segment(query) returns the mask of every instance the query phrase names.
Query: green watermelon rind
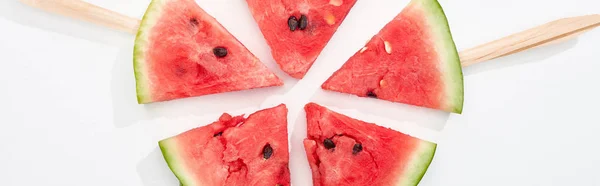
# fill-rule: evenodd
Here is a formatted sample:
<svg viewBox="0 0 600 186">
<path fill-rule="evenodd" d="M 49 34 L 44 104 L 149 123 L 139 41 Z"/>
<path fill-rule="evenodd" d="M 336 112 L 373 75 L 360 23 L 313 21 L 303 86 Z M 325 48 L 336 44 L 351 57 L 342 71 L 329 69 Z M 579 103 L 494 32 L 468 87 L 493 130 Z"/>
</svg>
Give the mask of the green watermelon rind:
<svg viewBox="0 0 600 186">
<path fill-rule="evenodd" d="M 442 7 L 437 0 L 413 0 L 409 6 L 421 6 L 427 17 L 427 21 L 435 36 L 434 36 L 433 40 L 436 45 L 436 49 L 440 55 L 444 58 L 446 62 L 444 67 L 441 67 L 444 80 L 446 87 L 446 93 L 445 97 L 447 101 L 444 105 L 444 110 L 460 114 L 462 115 L 464 98 L 464 84 L 462 68 L 457 48 L 452 36 L 451 30 L 449 25 L 448 20 Z"/>
<path fill-rule="evenodd" d="M 146 49 L 148 42 L 149 33 L 150 31 L 161 16 L 162 8 L 165 3 L 163 0 L 153 0 L 148 7 L 143 17 L 139 27 L 138 32 L 135 39 L 133 61 L 134 59 L 134 70 L 136 82 L 136 86 L 137 100 L 139 104 L 142 104 L 152 102 L 152 98 L 150 86 L 150 82 L 147 71 L 145 59 L 145 55 Z"/>
<path fill-rule="evenodd" d="M 184 176 L 188 173 L 184 172 L 185 167 L 182 166 L 186 164 L 184 162 L 180 162 L 177 152 L 179 152 L 178 146 L 176 142 L 175 142 L 173 138 L 169 138 L 164 140 L 159 141 L 159 146 L 163 155 L 164 158 L 170 169 L 174 174 L 180 182 L 180 185 L 191 185 L 192 181 L 187 179 L 191 177 L 189 176 Z"/>
<path fill-rule="evenodd" d="M 421 141 L 418 149 L 414 152 L 412 160 L 410 164 L 404 169 L 408 171 L 402 174 L 404 175 L 400 178 L 401 182 L 396 185 L 399 186 L 417 186 L 420 182 L 424 176 L 428 169 L 434 157 L 437 148 L 437 144 L 431 142 L 425 141 Z"/>
</svg>

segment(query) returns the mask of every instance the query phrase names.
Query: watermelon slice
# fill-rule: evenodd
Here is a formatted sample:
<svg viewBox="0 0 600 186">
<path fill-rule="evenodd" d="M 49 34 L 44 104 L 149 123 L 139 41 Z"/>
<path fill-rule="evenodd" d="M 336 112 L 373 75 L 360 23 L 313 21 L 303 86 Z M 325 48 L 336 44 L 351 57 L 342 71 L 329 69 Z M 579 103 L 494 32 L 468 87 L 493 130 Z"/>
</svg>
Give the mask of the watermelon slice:
<svg viewBox="0 0 600 186">
<path fill-rule="evenodd" d="M 322 85 L 323 89 L 365 97 L 372 97 L 390 101 L 409 104 L 457 113 L 462 113 L 463 105 L 463 76 L 459 58 L 446 17 L 439 3 L 435 0 L 412 0 L 409 5 L 390 22 L 361 49 L 357 52 Z"/>
<path fill-rule="evenodd" d="M 138 103 L 146 103 L 170 100 L 180 98 L 257 88 L 282 85 L 284 83 L 262 63 L 215 19 L 198 6 L 194 0 L 152 0 L 142 21 L 135 41 L 134 58 L 134 65 L 137 88 Z"/>
<path fill-rule="evenodd" d="M 312 172 L 313 185 L 318 186 L 336 185 L 377 186 L 416 186 L 427 171 L 435 153 L 437 145 L 433 143 L 415 138 L 396 131 L 348 117 L 330 110 L 314 103 L 310 103 L 305 106 L 307 120 L 308 138 L 304 140 L 305 149 Z"/>
<path fill-rule="evenodd" d="M 246 0 L 251 12 L 270 48 L 273 58 L 279 65 L 281 69 L 291 76 L 299 79 L 303 78 L 314 62 L 331 38 L 356 2 L 356 0 Z"/>
<path fill-rule="evenodd" d="M 290 175 L 288 165 L 289 160 L 287 128 L 287 108 L 283 104 L 276 107 L 262 110 L 252 114 L 247 118 L 240 116 L 233 117 L 225 113 L 214 123 L 188 131 L 173 137 L 160 141 L 159 145 L 167 163 L 172 171 L 180 181 L 181 185 L 190 186 L 210 186 L 215 185 L 250 186 L 254 185 L 285 186 L 290 185 Z"/>
</svg>

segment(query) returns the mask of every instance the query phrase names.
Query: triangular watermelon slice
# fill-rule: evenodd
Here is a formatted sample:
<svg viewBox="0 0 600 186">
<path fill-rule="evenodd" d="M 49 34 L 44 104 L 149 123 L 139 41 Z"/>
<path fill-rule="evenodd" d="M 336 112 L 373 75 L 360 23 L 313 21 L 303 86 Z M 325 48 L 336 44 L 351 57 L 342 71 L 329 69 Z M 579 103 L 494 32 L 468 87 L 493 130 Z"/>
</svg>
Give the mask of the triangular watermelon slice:
<svg viewBox="0 0 600 186">
<path fill-rule="evenodd" d="M 291 76 L 299 79 L 303 78 L 314 62 L 331 38 L 356 2 L 356 0 L 246 0 L 251 12 L 263 35 L 271 49 L 271 53 L 274 59 L 279 65 L 281 69 Z"/>
<path fill-rule="evenodd" d="M 262 63 L 215 19 L 198 6 L 194 0 L 153 0 L 147 10 L 143 19 L 135 42 L 134 65 L 137 88 L 138 103 L 147 103 L 181 98 L 264 87 L 283 85 L 283 82 Z"/>
<path fill-rule="evenodd" d="M 357 52 L 322 85 L 322 89 L 357 95 L 363 97 L 373 97 L 389 101 L 409 104 L 457 113 L 462 113 L 463 105 L 463 76 L 459 58 L 446 17 L 439 3 L 435 0 L 412 0 L 409 5 L 390 22 L 361 49 Z"/>
<path fill-rule="evenodd" d="M 242 115 L 233 117 L 228 114 L 224 114 L 214 123 L 188 131 L 173 137 L 160 141 L 159 145 L 166 161 L 172 171 L 180 181 L 181 185 L 190 186 L 213 186 L 221 185 L 244 186 L 257 185 L 280 186 L 290 186 L 290 181 L 287 124 L 287 108 L 283 104 L 278 106 L 253 113 L 245 119 Z"/>
<path fill-rule="evenodd" d="M 307 121 L 308 138 L 304 140 L 305 149 L 312 173 L 313 186 L 343 185 L 348 186 L 390 186 L 394 185 L 401 186 L 416 186 L 420 181 L 429 167 L 435 153 L 437 144 L 415 138 L 396 131 L 373 124 L 364 122 L 332 111 L 314 103 L 310 103 L 305 106 Z"/>
</svg>

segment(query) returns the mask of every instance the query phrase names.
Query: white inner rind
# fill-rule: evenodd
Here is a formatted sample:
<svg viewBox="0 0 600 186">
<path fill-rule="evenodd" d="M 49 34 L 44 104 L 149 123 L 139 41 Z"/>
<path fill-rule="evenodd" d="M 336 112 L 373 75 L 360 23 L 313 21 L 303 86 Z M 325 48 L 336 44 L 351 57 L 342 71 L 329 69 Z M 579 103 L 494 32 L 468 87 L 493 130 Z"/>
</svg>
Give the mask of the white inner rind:
<svg viewBox="0 0 600 186">
<path fill-rule="evenodd" d="M 204 184 L 198 183 L 192 179 L 194 174 L 185 168 L 186 162 L 183 162 L 183 158 L 180 157 L 180 151 L 178 143 L 175 138 L 169 138 L 159 142 L 159 145 L 166 162 L 171 170 L 175 175 L 181 183 L 183 185 L 190 186 L 194 185 L 195 186 L 201 186 Z"/>
<path fill-rule="evenodd" d="M 410 8 L 420 10 L 425 17 L 427 26 L 431 33 L 431 43 L 434 43 L 436 52 L 439 56 L 441 62 L 439 68 L 443 76 L 443 80 L 445 84 L 445 94 L 443 100 L 447 101 L 442 106 L 444 110 L 457 113 L 462 113 L 464 94 L 464 90 L 462 68 L 460 61 L 459 55 L 452 37 L 448 22 L 444 12 L 440 4 L 435 0 L 413 0 L 409 5 Z"/>
<path fill-rule="evenodd" d="M 149 38 L 151 34 L 150 30 L 154 27 L 162 15 L 163 8 L 169 0 L 153 0 L 149 6 L 142 20 L 136 37 L 134 49 L 134 67 L 136 82 L 136 89 L 137 93 L 138 103 L 146 103 L 151 102 L 152 96 L 150 93 L 151 82 L 148 76 L 148 71 L 147 64 L 145 60 L 145 56 L 149 42 Z"/>
<path fill-rule="evenodd" d="M 418 146 L 413 153 L 411 159 L 410 163 L 405 166 L 402 171 L 402 175 L 399 179 L 399 182 L 397 182 L 396 186 L 417 186 L 426 172 L 434 156 L 437 146 L 437 144 L 426 141 L 421 141 Z"/>
</svg>

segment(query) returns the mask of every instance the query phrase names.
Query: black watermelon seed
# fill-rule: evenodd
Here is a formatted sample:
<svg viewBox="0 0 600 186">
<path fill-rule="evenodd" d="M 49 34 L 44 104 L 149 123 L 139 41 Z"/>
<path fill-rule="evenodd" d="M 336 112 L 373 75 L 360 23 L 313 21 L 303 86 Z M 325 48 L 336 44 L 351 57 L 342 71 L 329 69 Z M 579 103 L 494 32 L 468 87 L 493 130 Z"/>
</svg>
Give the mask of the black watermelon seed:
<svg viewBox="0 0 600 186">
<path fill-rule="evenodd" d="M 299 26 L 300 30 L 302 30 L 306 29 L 306 28 L 308 25 L 308 19 L 305 15 L 301 15 L 299 22 Z"/>
<path fill-rule="evenodd" d="M 191 24 L 195 26 L 197 26 L 199 23 L 197 19 L 195 18 L 191 18 L 190 21 Z"/>
<path fill-rule="evenodd" d="M 263 151 L 263 157 L 264 159 L 268 159 L 272 156 L 273 152 L 273 150 L 271 146 L 269 145 L 271 144 L 268 144 L 264 146 Z"/>
<path fill-rule="evenodd" d="M 331 149 L 336 147 L 335 143 L 330 139 L 328 138 L 326 139 L 325 139 L 323 143 L 326 149 Z"/>
<path fill-rule="evenodd" d="M 216 134 L 215 133 L 213 137 L 215 137 L 222 136 L 223 132 L 220 132 Z"/>
<path fill-rule="evenodd" d="M 298 25 L 298 21 L 296 17 L 294 16 L 290 16 L 288 19 L 288 26 L 291 31 L 295 31 L 297 29 Z"/>
<path fill-rule="evenodd" d="M 361 144 L 359 143 L 358 143 L 354 145 L 353 150 L 353 154 L 355 155 L 363 150 L 363 148 Z"/>
<path fill-rule="evenodd" d="M 213 50 L 214 55 L 218 57 L 219 58 L 221 58 L 227 56 L 228 52 L 226 48 L 222 47 L 215 47 Z"/>
<path fill-rule="evenodd" d="M 368 91 L 367 94 L 367 96 L 373 98 L 377 98 L 377 95 L 372 91 Z"/>
<path fill-rule="evenodd" d="M 276 184 L 276 186 L 284 186 L 281 184 Z"/>
</svg>

